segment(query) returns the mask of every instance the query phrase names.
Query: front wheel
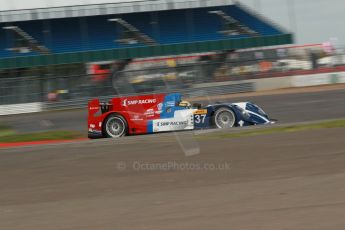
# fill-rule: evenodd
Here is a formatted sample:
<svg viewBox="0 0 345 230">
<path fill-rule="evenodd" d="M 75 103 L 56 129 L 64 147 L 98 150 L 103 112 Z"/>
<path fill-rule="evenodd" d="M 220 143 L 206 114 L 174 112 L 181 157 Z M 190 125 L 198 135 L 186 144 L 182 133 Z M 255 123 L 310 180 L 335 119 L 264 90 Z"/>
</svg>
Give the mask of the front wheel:
<svg viewBox="0 0 345 230">
<path fill-rule="evenodd" d="M 213 121 L 216 127 L 221 129 L 222 128 L 229 128 L 234 126 L 236 121 L 236 118 L 234 113 L 231 109 L 223 107 L 216 110 L 213 117 Z"/>
<path fill-rule="evenodd" d="M 127 123 L 125 119 L 121 116 L 116 114 L 112 114 L 108 116 L 103 126 L 103 132 L 106 137 L 117 138 L 121 137 L 126 135 L 127 131 Z"/>
</svg>

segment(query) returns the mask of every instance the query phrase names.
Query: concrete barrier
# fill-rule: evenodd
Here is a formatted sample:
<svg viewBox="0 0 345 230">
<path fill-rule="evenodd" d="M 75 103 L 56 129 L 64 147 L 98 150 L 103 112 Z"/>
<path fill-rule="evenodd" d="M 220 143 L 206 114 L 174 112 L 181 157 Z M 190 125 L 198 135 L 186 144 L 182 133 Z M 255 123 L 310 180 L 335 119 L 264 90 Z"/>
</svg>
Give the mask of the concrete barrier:
<svg viewBox="0 0 345 230">
<path fill-rule="evenodd" d="M 330 76 L 323 74 L 318 74 L 314 75 L 301 75 L 293 76 L 292 79 L 292 87 L 301 87 L 314 86 L 330 84 L 332 83 L 331 78 Z"/>
<path fill-rule="evenodd" d="M 337 72 L 339 73 L 334 73 L 330 74 L 332 78 L 333 83 L 339 84 L 340 83 L 345 83 L 345 72 Z"/>
<path fill-rule="evenodd" d="M 333 73 L 327 73 L 308 75 L 300 75 L 292 76 L 291 83 L 292 83 L 292 87 L 301 87 L 314 86 L 331 84 L 344 83 L 345 83 L 345 72 L 337 72 Z"/>
<path fill-rule="evenodd" d="M 279 77 L 267 78 L 236 81 L 223 82 L 205 83 L 194 85 L 192 89 L 198 89 L 224 86 L 240 84 L 245 84 L 252 83 L 254 86 L 254 91 L 261 91 L 278 89 L 296 87 L 303 87 L 323 85 L 332 84 L 336 84 L 345 83 L 345 72 L 335 72 L 333 73 L 312 74 L 306 75 L 302 75 Z"/>
<path fill-rule="evenodd" d="M 291 77 L 289 76 L 285 77 L 279 77 L 271 78 L 257 79 L 251 80 L 254 82 L 255 86 L 255 91 L 273 90 L 275 89 L 288 88 L 292 87 L 291 81 Z"/>
</svg>

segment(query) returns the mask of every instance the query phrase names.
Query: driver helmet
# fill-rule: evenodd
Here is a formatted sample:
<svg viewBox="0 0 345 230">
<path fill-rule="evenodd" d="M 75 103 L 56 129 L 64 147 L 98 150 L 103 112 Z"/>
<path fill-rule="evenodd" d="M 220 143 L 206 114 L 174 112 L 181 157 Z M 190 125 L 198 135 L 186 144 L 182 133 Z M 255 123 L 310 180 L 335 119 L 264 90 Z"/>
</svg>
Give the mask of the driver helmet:
<svg viewBox="0 0 345 230">
<path fill-rule="evenodd" d="M 181 101 L 179 104 L 179 106 L 184 107 L 191 107 L 191 106 L 190 102 L 186 101 Z"/>
</svg>

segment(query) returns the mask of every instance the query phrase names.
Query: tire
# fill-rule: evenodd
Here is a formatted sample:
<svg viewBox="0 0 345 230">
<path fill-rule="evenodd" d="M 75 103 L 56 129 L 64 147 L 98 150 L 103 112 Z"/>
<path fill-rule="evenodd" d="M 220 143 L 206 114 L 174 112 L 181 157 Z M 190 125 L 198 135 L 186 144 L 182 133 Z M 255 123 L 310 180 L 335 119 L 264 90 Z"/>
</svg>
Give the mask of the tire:
<svg viewBox="0 0 345 230">
<path fill-rule="evenodd" d="M 103 125 L 103 133 L 105 137 L 112 138 L 118 138 L 126 135 L 127 134 L 128 126 L 126 120 L 120 115 L 114 114 L 110 114 L 106 119 Z"/>
<path fill-rule="evenodd" d="M 230 128 L 235 126 L 236 121 L 236 117 L 234 113 L 231 109 L 225 107 L 221 107 L 215 111 L 213 118 L 213 123 L 216 127 L 217 128 L 221 129 L 224 128 Z"/>
</svg>

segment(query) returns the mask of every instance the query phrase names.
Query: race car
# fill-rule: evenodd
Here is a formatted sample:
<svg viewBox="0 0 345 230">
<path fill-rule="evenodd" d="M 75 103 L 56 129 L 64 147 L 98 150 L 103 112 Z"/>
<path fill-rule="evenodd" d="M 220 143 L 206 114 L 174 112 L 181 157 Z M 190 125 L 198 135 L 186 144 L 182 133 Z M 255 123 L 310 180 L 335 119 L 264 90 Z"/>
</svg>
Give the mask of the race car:
<svg viewBox="0 0 345 230">
<path fill-rule="evenodd" d="M 112 98 L 109 102 L 101 103 L 99 99 L 91 100 L 88 104 L 88 134 L 89 138 L 104 137 L 116 138 L 128 135 L 146 134 L 153 133 L 199 129 L 240 127 L 244 126 L 274 123 L 260 107 L 250 102 L 230 103 L 217 103 L 204 106 L 195 102 L 192 106 L 190 102 L 182 100 L 180 93 L 173 93 L 171 94 L 160 94 L 120 97 Z"/>
</svg>

